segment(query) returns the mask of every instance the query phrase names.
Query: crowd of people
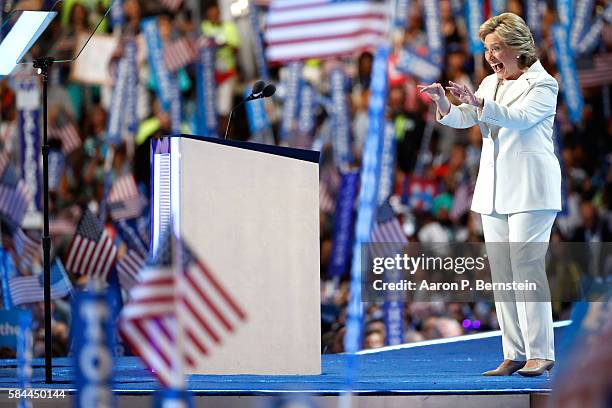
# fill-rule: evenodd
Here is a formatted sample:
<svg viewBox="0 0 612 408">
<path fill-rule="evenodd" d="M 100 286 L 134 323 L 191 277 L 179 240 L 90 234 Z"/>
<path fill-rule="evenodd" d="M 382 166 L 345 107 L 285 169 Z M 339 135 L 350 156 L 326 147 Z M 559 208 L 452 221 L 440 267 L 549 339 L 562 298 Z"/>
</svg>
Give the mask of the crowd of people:
<svg viewBox="0 0 612 408">
<path fill-rule="evenodd" d="M 477 128 L 458 130 L 436 125 L 431 102 L 415 89 L 420 79 L 396 70 L 397 53 L 407 43 L 417 50 L 427 50 L 422 1 L 413 1 L 406 24 L 400 35 L 393 35 L 386 117 L 394 123 L 397 146 L 393 193 L 390 200 L 408 242 L 482 242 L 481 218 L 468 210 L 480 158 L 481 137 Z M 66 155 L 59 182 L 51 188 L 53 255 L 64 257 L 83 207 L 98 213 L 107 196 L 109 183 L 125 174 L 132 174 L 145 198 L 150 192 L 150 140 L 172 132 L 172 116 L 161 107 L 146 56 L 146 42 L 138 41 L 138 128 L 134 136 L 111 148 L 106 139 L 112 86 L 87 84 L 72 80 L 69 66 L 57 64 L 51 68 L 49 100 L 49 129 L 74 129 L 78 138 L 74 146 L 67 150 L 67 139 L 54 138 L 50 145 L 61 148 Z M 553 241 L 606 242 L 612 239 L 612 165 L 610 102 L 609 86 L 583 87 L 584 105 L 580 124 L 570 122 L 561 84 L 557 113 L 559 155 L 565 180 L 564 211 L 559 214 L 553 230 Z M 162 42 L 198 31 L 217 42 L 216 63 L 218 134 L 224 135 L 231 107 L 239 101 L 254 79 L 254 58 L 245 58 L 241 50 L 250 40 L 232 18 L 221 13 L 219 6 L 209 1 L 200 1 L 201 19 L 187 1 L 174 11 L 158 2 L 127 0 L 122 3 L 125 19 L 121 35 L 141 35 L 141 19 L 156 16 Z M 322 104 L 315 109 L 315 126 L 308 147 L 322 150 L 321 184 L 332 204 L 322 205 L 320 215 L 322 325 L 322 353 L 342 353 L 349 291 L 349 270 L 337 280 L 327 274 L 334 235 L 335 205 L 341 177 L 330 141 L 330 114 Z M 499 328 L 492 302 L 465 303 L 413 302 L 403 304 L 404 327 L 403 341 L 410 342 Z M 328 75 L 332 67 L 342 66 L 350 80 L 349 104 L 353 167 L 358 170 L 368 129 L 368 102 L 374 50 L 365 50 L 358 54 L 332 60 L 309 60 L 303 66 L 303 77 L 322 95 L 329 95 Z M 441 84 L 449 81 L 474 87 L 490 72 L 480 55 L 470 55 L 465 25 L 452 11 L 450 0 L 440 0 L 440 18 L 445 47 Z M 60 2 L 62 17 L 52 29 L 65 32 L 62 46 L 74 50 L 78 34 L 92 31 L 107 4 L 103 1 Z M 21 158 L 18 124 L 17 90 L 11 77 L 0 82 L 2 120 L 0 138 L 10 160 L 17 168 Z M 376 348 L 385 345 L 387 335 L 382 304 L 367 304 L 365 316 L 363 348 Z M 548 72 L 558 74 L 549 28 L 556 18 L 553 4 L 545 3 L 537 55 Z M 54 353 L 64 356 L 68 350 L 70 308 L 66 299 L 54 301 Z M 189 65 L 178 71 L 177 76 L 186 114 L 195 110 L 195 65 Z M 282 98 L 266 101 L 266 109 L 277 143 L 283 103 Z M 230 138 L 248 140 L 250 135 L 243 107 L 234 116 Z M 35 318 L 35 355 L 43 354 L 40 304 L 32 304 Z M 286 67 L 269 66 L 271 77 L 277 80 L 281 97 Z M 556 320 L 568 318 L 569 304 L 557 304 L 554 310 Z M 521 1 L 509 0 L 507 9 L 519 15 L 525 15 Z M 117 36 L 118 28 L 104 23 L 98 30 Z M 32 237 L 40 233 L 40 225 L 24 226 Z M 69 276 L 77 287 L 84 284 L 84 276 Z M 609 36 L 603 36 L 600 51 L 611 47 Z M 104 226 L 114 235 L 110 216 Z M 40 273 L 40 258 L 32 271 L 23 273 Z M 181 128 L 194 132 L 186 119 Z M 27 5 L 44 8 L 42 0 Z M 113 57 L 109 70 L 115 69 Z"/>
</svg>

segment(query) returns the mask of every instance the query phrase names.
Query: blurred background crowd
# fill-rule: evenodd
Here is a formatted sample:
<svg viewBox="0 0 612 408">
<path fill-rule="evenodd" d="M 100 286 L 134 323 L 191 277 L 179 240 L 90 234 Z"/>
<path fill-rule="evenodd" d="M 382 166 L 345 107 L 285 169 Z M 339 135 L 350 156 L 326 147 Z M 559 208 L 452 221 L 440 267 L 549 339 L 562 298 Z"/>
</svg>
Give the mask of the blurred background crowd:
<svg viewBox="0 0 612 408">
<path fill-rule="evenodd" d="M 111 81 L 97 84 L 84 81 L 70 64 L 53 64 L 50 75 L 49 104 L 50 147 L 58 153 L 51 184 L 51 230 L 53 255 L 64 260 L 84 207 L 101 217 L 106 232 L 117 241 L 119 259 L 127 252 L 127 244 L 118 236 L 117 223 L 108 209 L 108 197 L 114 182 L 125 176 L 133 176 L 140 196 L 148 200 L 150 189 L 150 141 L 163 135 L 179 132 L 201 134 L 201 129 L 191 119 L 198 109 L 197 82 L 199 65 L 188 63 L 173 71 L 181 101 L 182 119 L 179 125 L 160 99 L 141 23 L 146 18 L 155 18 L 162 45 L 189 36 L 215 43 L 216 135 L 224 135 L 231 107 L 239 102 L 261 73 L 256 64 L 253 25 L 249 12 L 257 11 L 259 28 L 264 33 L 269 1 L 230 1 L 218 3 L 206 0 L 162 1 L 122 0 L 123 25 L 113 25 L 109 16 L 98 28 L 97 35 L 115 38 L 106 70 Z M 469 210 L 480 157 L 481 137 L 478 127 L 459 130 L 436 125 L 430 101 L 415 89 L 424 80 L 398 69 L 398 60 L 404 45 L 424 53 L 428 52 L 423 0 L 412 0 L 401 30 L 388 36 L 391 47 L 385 115 L 395 129 L 396 148 L 392 192 L 389 201 L 407 242 L 479 242 L 483 240 L 479 216 Z M 312 108 L 312 126 L 306 134 L 287 138 L 281 128 L 288 90 L 289 67 L 281 64 L 266 64 L 270 79 L 277 84 L 278 93 L 263 104 L 270 127 L 265 139 L 254 135 L 244 106 L 236 110 L 228 138 L 282 144 L 322 151 L 320 223 L 322 327 L 322 353 L 342 353 L 349 291 L 349 267 L 333 276 L 328 272 L 334 237 L 336 206 L 343 173 L 360 168 L 364 142 L 368 132 L 368 110 L 374 49 L 367 49 L 337 58 L 309 59 L 299 66 L 299 75 L 323 101 Z M 612 151 L 609 79 L 588 77 L 598 58 L 607 58 L 612 42 L 610 23 L 605 22 L 596 49 L 577 62 L 584 102 L 580 121 L 571 121 L 561 92 L 557 110 L 557 140 L 564 177 L 564 211 L 558 215 L 553 232 L 552 241 L 606 242 L 612 239 Z M 403 303 L 402 341 L 408 342 L 447 337 L 499 328 L 492 302 L 456 303 L 441 302 Z M 491 72 L 481 56 L 471 54 L 465 20 L 454 11 L 455 0 L 439 0 L 439 19 L 444 48 L 440 83 L 451 80 L 475 89 L 483 78 Z M 32 71 L 24 69 L 0 81 L 1 126 L 2 169 L 12 167 L 17 178 L 24 178 L 20 117 L 20 81 L 37 80 Z M 54 6 L 61 14 L 50 29 L 62 39 L 52 45 L 53 51 L 71 53 L 80 47 L 80 38 L 94 29 L 110 2 L 106 0 L 66 0 Z M 136 126 L 117 141 L 109 142 L 109 116 L 114 104 L 121 104 L 120 110 L 128 109 L 126 99 L 114 98 L 119 60 L 126 54 L 123 45 L 125 39 L 136 39 Z M 327 102 L 331 97 L 329 73 L 340 67 L 347 78 L 346 97 L 350 130 L 351 161 L 340 166 L 332 143 L 334 122 Z M 558 20 L 555 1 L 541 1 L 541 37 L 536 42 L 540 59 L 546 70 L 559 79 L 550 26 Z M 367 304 L 362 348 L 377 348 L 389 343 L 383 305 Z M 68 297 L 54 299 L 54 354 L 65 356 L 68 350 L 70 306 Z M 43 355 L 42 302 L 24 304 L 35 316 L 35 356 Z M 41 219 L 28 211 L 21 226 L 30 239 L 40 239 Z M 46 9 L 54 2 L 35 1 L 4 1 L 4 9 Z M 40 275 L 42 262 L 38 253 L 27 267 L 16 267 L 13 275 Z M 527 1 L 508 0 L 506 9 L 524 17 Z M 74 287 L 84 286 L 88 276 L 66 271 Z M 569 304 L 555 304 L 555 319 L 568 319 Z M 601 14 L 607 1 L 597 0 L 591 17 Z M 485 1 L 484 18 L 490 11 Z"/>
</svg>

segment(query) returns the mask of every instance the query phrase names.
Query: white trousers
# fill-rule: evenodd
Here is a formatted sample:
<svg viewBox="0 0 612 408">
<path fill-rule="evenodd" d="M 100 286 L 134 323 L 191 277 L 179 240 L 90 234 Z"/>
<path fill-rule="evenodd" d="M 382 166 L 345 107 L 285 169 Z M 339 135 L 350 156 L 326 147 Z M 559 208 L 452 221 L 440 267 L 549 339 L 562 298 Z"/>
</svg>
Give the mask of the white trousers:
<svg viewBox="0 0 612 408">
<path fill-rule="evenodd" d="M 536 358 L 554 360 L 554 343 L 552 319 L 552 309 L 550 301 L 534 301 L 534 299 L 541 300 L 544 291 L 548 300 L 550 295 L 545 268 L 545 257 L 551 231 L 557 211 L 553 210 L 540 210 L 509 214 L 481 214 L 483 231 L 487 247 L 493 282 L 528 281 L 537 283 L 539 294 L 527 301 L 523 291 L 515 291 L 512 300 L 495 292 L 495 301 L 497 317 L 501 328 L 504 358 L 519 361 Z M 496 243 L 512 243 L 507 245 Z M 493 246 L 495 250 L 489 250 Z"/>
</svg>

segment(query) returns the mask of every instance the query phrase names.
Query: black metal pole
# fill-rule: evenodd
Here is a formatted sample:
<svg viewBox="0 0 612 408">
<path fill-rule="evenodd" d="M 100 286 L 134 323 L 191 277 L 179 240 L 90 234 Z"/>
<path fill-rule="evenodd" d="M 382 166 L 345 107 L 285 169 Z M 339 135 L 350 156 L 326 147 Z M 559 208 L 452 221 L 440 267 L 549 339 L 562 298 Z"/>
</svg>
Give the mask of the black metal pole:
<svg viewBox="0 0 612 408">
<path fill-rule="evenodd" d="M 52 383 L 52 354 L 51 309 L 50 260 L 49 212 L 49 180 L 48 157 L 49 150 L 47 130 L 47 102 L 48 97 L 47 92 L 48 85 L 49 69 L 54 61 L 53 57 L 43 57 L 35 60 L 33 66 L 38 69 L 38 74 L 42 76 L 43 133 L 43 143 L 41 148 L 43 163 L 43 234 L 42 238 L 43 256 L 44 282 L 44 303 L 45 337 L 45 382 L 48 384 Z"/>
</svg>

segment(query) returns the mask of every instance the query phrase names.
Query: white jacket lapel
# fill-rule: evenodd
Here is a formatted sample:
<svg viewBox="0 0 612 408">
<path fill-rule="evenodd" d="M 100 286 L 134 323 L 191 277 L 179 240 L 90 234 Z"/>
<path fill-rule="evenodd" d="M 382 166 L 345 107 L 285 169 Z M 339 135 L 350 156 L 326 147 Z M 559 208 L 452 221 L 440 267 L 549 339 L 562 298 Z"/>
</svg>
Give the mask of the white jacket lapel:
<svg viewBox="0 0 612 408">
<path fill-rule="evenodd" d="M 537 61 L 512 84 L 502 96 L 500 104 L 507 106 L 511 104 L 529 89 L 530 89 L 537 80 L 538 77 L 543 70 L 541 62 Z"/>
</svg>

